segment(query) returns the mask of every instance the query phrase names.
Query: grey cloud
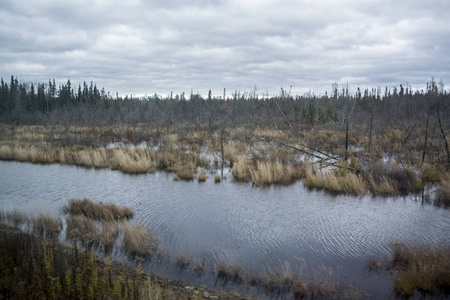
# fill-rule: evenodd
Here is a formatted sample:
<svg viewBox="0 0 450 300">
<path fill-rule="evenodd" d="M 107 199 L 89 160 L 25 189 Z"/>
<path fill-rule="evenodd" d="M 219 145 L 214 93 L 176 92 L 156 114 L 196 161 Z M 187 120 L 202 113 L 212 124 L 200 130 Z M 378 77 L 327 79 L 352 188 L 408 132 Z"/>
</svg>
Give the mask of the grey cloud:
<svg viewBox="0 0 450 300">
<path fill-rule="evenodd" d="M 399 1 L 305 1 L 284 0 L 278 1 L 263 0 L 183 1 L 178 0 L 160 1 L 38 1 L 5 1 L 0 2 L 0 77 L 22 74 L 24 79 L 44 81 L 54 77 L 63 83 L 69 76 L 74 83 L 93 80 L 112 92 L 144 94 L 199 91 L 216 90 L 248 90 L 256 84 L 261 92 L 267 90 L 272 94 L 279 92 L 279 88 L 293 86 L 293 91 L 305 92 L 311 89 L 319 94 L 329 91 L 333 82 L 375 86 L 396 85 L 407 81 L 418 88 L 433 76 L 450 81 L 450 60 L 447 55 L 450 49 L 450 27 L 446 18 L 450 10 L 449 1 L 408 1 L 407 5 Z"/>
</svg>

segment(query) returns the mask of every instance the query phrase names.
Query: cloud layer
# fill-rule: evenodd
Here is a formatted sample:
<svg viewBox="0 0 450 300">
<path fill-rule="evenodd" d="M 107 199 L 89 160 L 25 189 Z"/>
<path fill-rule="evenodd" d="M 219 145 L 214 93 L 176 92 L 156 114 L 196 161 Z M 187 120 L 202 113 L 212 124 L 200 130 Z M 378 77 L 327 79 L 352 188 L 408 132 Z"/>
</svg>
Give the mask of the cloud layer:
<svg viewBox="0 0 450 300">
<path fill-rule="evenodd" d="M 113 93 L 138 95 L 158 93 L 164 95 L 192 91 L 206 94 L 209 88 L 216 95 L 221 95 L 225 87 L 229 93 L 235 90 L 248 91 L 256 85 L 259 93 L 277 94 L 281 87 L 292 87 L 293 92 L 301 94 L 311 89 L 318 95 L 331 90 L 332 83 L 349 83 L 350 87 L 396 86 L 407 82 L 418 90 L 433 76 L 447 84 L 450 80 L 450 23 L 448 19 L 450 11 L 450 1 L 446 0 L 375 1 L 277 0 L 205 0 L 183 1 L 179 0 L 129 1 L 84 0 L 74 1 L 24 1 L 2 0 L 0 4 L 0 76 L 9 79 L 10 75 L 21 76 L 26 80 L 46 82 L 51 77 L 62 83 L 70 78 L 73 83 L 92 80 Z"/>
</svg>

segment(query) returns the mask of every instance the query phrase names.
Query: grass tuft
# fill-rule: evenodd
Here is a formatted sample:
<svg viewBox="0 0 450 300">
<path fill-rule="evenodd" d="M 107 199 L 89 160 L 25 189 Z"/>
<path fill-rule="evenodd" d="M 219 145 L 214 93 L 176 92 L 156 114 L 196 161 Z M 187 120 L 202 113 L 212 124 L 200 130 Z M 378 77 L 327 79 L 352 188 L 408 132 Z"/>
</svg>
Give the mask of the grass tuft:
<svg viewBox="0 0 450 300">
<path fill-rule="evenodd" d="M 29 222 L 29 219 L 27 215 L 17 210 L 13 210 L 11 211 L 7 211 L 5 214 L 5 219 L 11 224 L 16 227 Z"/>
<path fill-rule="evenodd" d="M 177 171 L 176 175 L 179 180 L 193 180 L 194 176 L 194 172 L 190 169 L 181 169 Z"/>
<path fill-rule="evenodd" d="M 93 220 L 88 218 L 83 215 L 73 215 L 75 216 L 70 216 L 66 218 L 66 223 L 67 225 L 66 230 L 66 234 L 68 238 L 81 241 L 84 243 L 90 243 L 96 241 L 98 238 L 98 229 L 96 225 Z"/>
<path fill-rule="evenodd" d="M 34 231 L 40 233 L 42 236 L 45 232 L 48 236 L 49 235 L 59 234 L 63 228 L 61 219 L 57 218 L 54 217 L 48 214 L 39 214 L 38 216 L 34 217 L 33 216 L 30 220 L 33 225 L 34 229 Z"/>
<path fill-rule="evenodd" d="M 133 255 L 143 256 L 151 254 L 157 247 L 156 237 L 152 235 L 148 232 L 144 226 L 140 225 L 133 225 L 125 223 L 123 227 L 123 245 L 126 250 Z"/>
<path fill-rule="evenodd" d="M 181 253 L 177 255 L 176 262 L 178 266 L 182 269 L 186 268 L 190 263 L 189 258 L 185 255 L 182 253 Z"/>
<path fill-rule="evenodd" d="M 230 279 L 237 282 L 242 282 L 244 279 L 244 271 L 242 267 L 238 265 L 230 265 L 223 261 L 219 261 L 217 264 L 217 276 L 220 278 L 226 279 Z"/>
<path fill-rule="evenodd" d="M 83 215 L 89 218 L 108 221 L 129 219 L 129 218 L 133 217 L 133 212 L 130 208 L 126 207 L 120 207 L 115 204 L 111 203 L 104 204 L 103 202 L 96 203 L 86 198 L 82 200 L 78 199 L 73 199 L 69 200 L 69 205 L 65 206 L 64 210 L 71 214 L 76 215 Z"/>
<path fill-rule="evenodd" d="M 198 181 L 201 182 L 205 182 L 207 178 L 206 174 L 203 173 L 198 176 Z"/>
<path fill-rule="evenodd" d="M 398 275 L 395 280 L 394 285 L 395 291 L 402 296 L 408 297 L 413 295 L 416 289 L 429 293 L 435 293 L 441 291 L 450 291 L 450 246 L 438 245 L 434 246 L 414 245 L 400 243 L 392 245 L 393 251 L 390 268 L 397 271 Z"/>
<path fill-rule="evenodd" d="M 435 204 L 438 206 L 450 207 L 450 180 L 449 179 L 445 180 L 444 180 L 438 188 L 436 192 L 436 197 Z"/>
<path fill-rule="evenodd" d="M 119 223 L 116 221 L 103 221 L 102 223 L 101 232 L 98 232 L 98 238 L 105 248 L 109 248 L 112 247 L 119 233 Z"/>
</svg>

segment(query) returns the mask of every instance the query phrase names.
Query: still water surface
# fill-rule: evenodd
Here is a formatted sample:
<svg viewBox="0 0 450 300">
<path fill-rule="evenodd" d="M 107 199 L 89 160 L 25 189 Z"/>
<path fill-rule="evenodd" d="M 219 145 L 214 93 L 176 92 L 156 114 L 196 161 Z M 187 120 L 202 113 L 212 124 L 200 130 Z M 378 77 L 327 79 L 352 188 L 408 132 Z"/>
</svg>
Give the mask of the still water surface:
<svg viewBox="0 0 450 300">
<path fill-rule="evenodd" d="M 391 279 L 384 276 L 369 274 L 365 267 L 368 260 L 384 258 L 390 254 L 389 244 L 393 242 L 415 242 L 429 244 L 441 242 L 450 243 L 450 211 L 421 203 L 421 199 L 409 198 L 374 198 L 370 196 L 358 197 L 329 195 L 321 191 L 310 191 L 299 182 L 288 186 L 273 186 L 265 188 L 256 188 L 248 184 L 232 183 L 228 180 L 216 185 L 211 177 L 205 182 L 173 182 L 173 175 L 162 172 L 144 175 L 125 175 L 118 171 L 86 169 L 72 166 L 46 165 L 0 161 L 0 207 L 6 210 L 16 209 L 31 213 L 42 211 L 62 216 L 61 208 L 72 198 L 88 198 L 95 201 L 112 202 L 132 208 L 135 213 L 134 222 L 142 223 L 158 236 L 159 244 L 173 257 L 180 253 L 201 260 L 213 261 L 222 260 L 243 266 L 248 271 L 259 272 L 271 268 L 281 269 L 287 262 L 292 270 L 308 267 L 314 269 L 320 265 L 331 267 L 335 275 L 369 292 L 373 298 L 383 298 L 390 295 Z M 195 278 L 166 266 L 155 270 L 162 274 L 202 284 L 211 284 L 211 278 Z"/>
</svg>

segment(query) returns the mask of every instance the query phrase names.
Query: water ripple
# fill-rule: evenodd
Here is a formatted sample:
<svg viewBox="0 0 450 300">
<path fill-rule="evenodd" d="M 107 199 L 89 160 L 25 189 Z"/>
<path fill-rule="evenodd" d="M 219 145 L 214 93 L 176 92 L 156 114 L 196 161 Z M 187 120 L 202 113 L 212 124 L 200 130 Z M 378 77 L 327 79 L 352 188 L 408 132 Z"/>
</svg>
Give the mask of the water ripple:
<svg viewBox="0 0 450 300">
<path fill-rule="evenodd" d="M 371 257 L 382 257 L 389 253 L 389 243 L 406 241 L 426 243 L 450 242 L 450 211 L 423 204 L 413 198 L 384 198 L 331 196 L 322 192 L 308 191 L 299 183 L 284 187 L 255 188 L 248 184 L 233 184 L 226 181 L 215 185 L 212 179 L 204 183 L 192 182 L 174 182 L 170 174 L 160 173 L 132 176 L 109 170 L 98 170 L 56 165 L 45 166 L 22 163 L 0 161 L 0 206 L 4 209 L 19 209 L 30 212 L 45 208 L 55 214 L 61 214 L 60 208 L 71 198 L 89 198 L 95 201 L 113 202 L 131 207 L 135 212 L 134 222 L 140 222 L 158 235 L 161 245 L 170 252 L 175 253 L 182 251 L 188 255 L 230 260 L 252 270 L 262 270 L 272 263 L 278 266 L 286 261 L 294 268 L 300 265 L 302 259 L 335 262 L 361 261 Z"/>
</svg>

